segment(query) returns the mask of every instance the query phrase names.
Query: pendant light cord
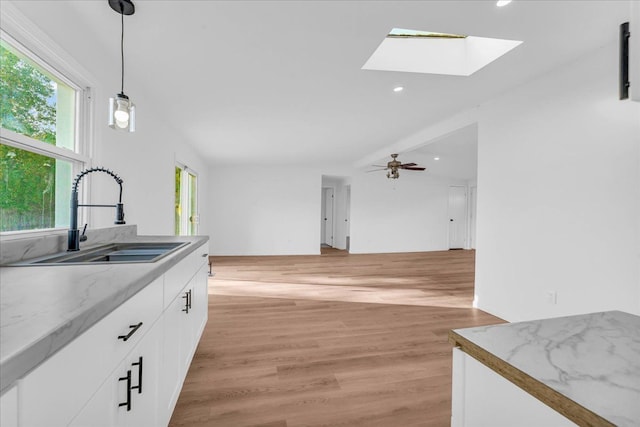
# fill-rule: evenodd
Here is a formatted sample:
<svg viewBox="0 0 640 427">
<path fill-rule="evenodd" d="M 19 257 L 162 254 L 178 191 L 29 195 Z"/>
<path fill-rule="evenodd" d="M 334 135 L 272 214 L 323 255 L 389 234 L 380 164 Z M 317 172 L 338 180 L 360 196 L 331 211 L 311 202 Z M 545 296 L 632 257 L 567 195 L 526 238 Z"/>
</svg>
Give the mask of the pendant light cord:
<svg viewBox="0 0 640 427">
<path fill-rule="evenodd" d="M 124 10 L 122 5 L 121 20 L 121 94 L 124 94 L 124 74 L 125 70 L 124 61 Z"/>
</svg>

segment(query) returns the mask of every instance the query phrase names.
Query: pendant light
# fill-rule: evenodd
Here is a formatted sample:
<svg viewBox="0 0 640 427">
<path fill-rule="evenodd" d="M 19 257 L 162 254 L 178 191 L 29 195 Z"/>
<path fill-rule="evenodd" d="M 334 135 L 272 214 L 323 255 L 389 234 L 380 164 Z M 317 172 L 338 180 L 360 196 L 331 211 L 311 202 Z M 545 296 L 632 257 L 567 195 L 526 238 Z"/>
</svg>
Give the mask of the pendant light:
<svg viewBox="0 0 640 427">
<path fill-rule="evenodd" d="M 134 15 L 135 11 L 134 4 L 129 0 L 108 0 L 110 7 L 116 12 L 121 15 L 121 91 L 115 97 L 109 99 L 109 118 L 108 123 L 111 128 L 118 130 L 127 130 L 130 132 L 135 132 L 135 106 L 124 92 L 124 16 Z"/>
</svg>

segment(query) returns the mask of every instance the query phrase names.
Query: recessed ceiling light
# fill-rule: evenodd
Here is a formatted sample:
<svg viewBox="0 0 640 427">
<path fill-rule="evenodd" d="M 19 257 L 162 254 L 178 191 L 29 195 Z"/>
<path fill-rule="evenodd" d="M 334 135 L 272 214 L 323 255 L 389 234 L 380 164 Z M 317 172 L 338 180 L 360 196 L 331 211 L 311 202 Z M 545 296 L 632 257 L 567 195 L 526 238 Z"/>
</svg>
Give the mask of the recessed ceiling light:
<svg viewBox="0 0 640 427">
<path fill-rule="evenodd" d="M 403 86 L 397 86 L 393 88 L 393 91 L 397 93 L 400 92 L 401 92 L 405 89 L 404 88 Z"/>
<path fill-rule="evenodd" d="M 440 157 L 434 157 L 434 160 L 438 161 L 439 159 L 440 161 Z"/>
<path fill-rule="evenodd" d="M 500 0 L 495 4 L 499 7 L 502 7 L 508 5 L 513 0 Z"/>
</svg>

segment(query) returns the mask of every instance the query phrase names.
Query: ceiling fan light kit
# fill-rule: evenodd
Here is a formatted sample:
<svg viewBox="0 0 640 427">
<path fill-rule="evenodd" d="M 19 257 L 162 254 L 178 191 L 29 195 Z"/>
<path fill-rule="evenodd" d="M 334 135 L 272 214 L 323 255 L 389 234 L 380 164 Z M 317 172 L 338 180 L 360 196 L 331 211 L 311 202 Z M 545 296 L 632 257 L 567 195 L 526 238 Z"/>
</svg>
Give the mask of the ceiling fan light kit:
<svg viewBox="0 0 640 427">
<path fill-rule="evenodd" d="M 109 110 L 108 125 L 112 128 L 118 130 L 126 130 L 130 132 L 135 132 L 135 106 L 124 92 L 124 16 L 134 15 L 135 11 L 135 6 L 131 0 L 108 0 L 110 7 L 117 13 L 121 15 L 121 91 L 114 97 L 109 99 Z"/>
<path fill-rule="evenodd" d="M 392 161 L 388 162 L 386 166 L 378 165 L 372 165 L 375 167 L 383 168 L 370 171 L 368 172 L 373 172 L 379 170 L 386 170 L 388 171 L 386 175 L 388 179 L 399 179 L 399 170 L 402 169 L 406 170 L 423 171 L 427 168 L 417 166 L 416 163 L 403 163 L 397 160 L 398 154 L 391 154 Z"/>
</svg>

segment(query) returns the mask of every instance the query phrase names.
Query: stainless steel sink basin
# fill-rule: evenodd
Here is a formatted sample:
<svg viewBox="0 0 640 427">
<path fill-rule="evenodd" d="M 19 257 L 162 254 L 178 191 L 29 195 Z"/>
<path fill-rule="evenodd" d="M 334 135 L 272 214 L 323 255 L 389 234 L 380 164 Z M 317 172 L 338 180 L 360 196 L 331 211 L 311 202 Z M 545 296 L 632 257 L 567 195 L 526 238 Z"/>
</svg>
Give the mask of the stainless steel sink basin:
<svg viewBox="0 0 640 427">
<path fill-rule="evenodd" d="M 14 266 L 25 265 L 31 266 L 42 265 L 80 265 L 103 264 L 126 263 L 149 263 L 154 262 L 189 244 L 189 242 L 145 242 L 141 243 L 118 243 L 108 244 L 76 252 L 65 252 L 38 258 L 13 264 Z"/>
</svg>

